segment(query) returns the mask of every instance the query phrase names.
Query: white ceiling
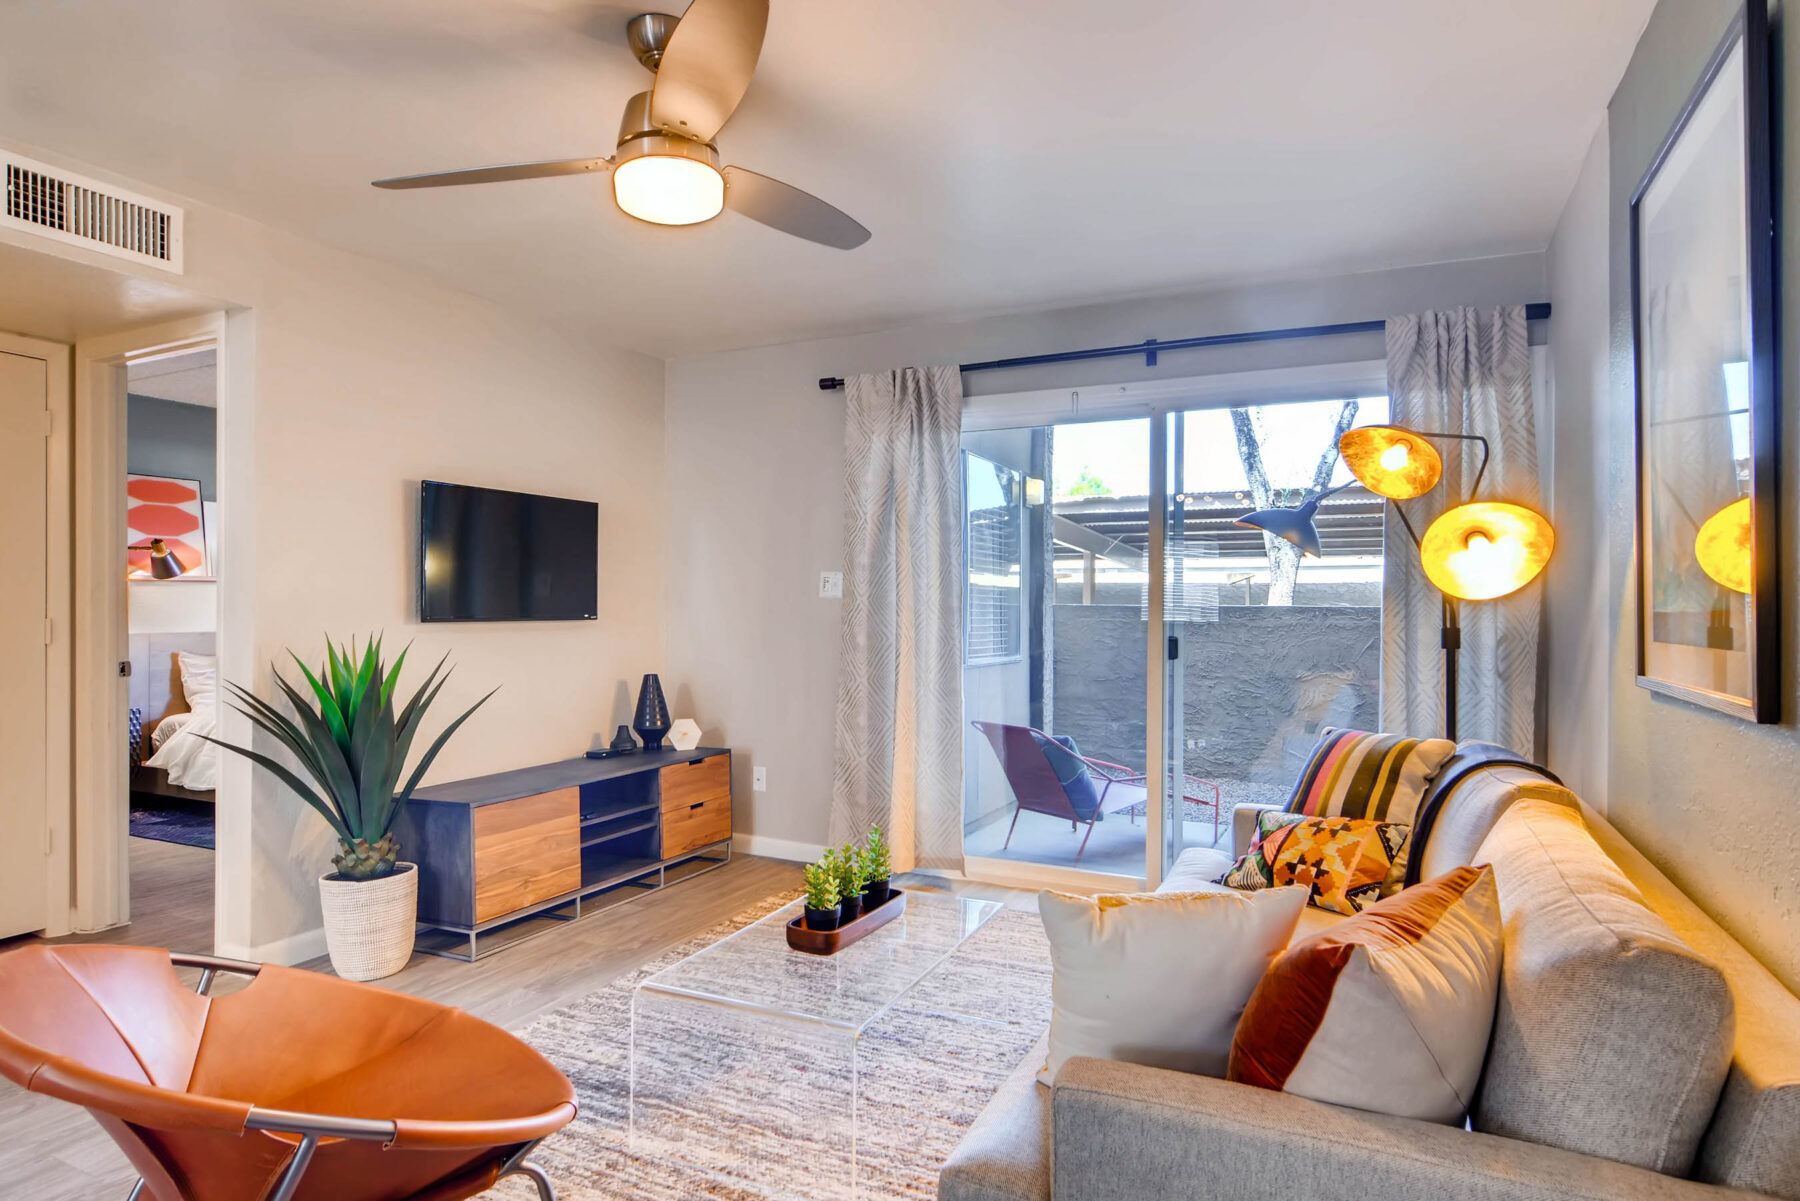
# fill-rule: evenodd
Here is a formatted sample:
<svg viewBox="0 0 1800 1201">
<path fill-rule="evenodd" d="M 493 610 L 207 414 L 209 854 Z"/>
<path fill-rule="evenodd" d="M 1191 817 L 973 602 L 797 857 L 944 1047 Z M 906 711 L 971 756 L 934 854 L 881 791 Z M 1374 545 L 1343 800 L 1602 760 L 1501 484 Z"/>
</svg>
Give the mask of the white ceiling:
<svg viewBox="0 0 1800 1201">
<path fill-rule="evenodd" d="M 132 364 L 128 370 L 128 389 L 130 393 L 186 404 L 210 407 L 217 407 L 216 353 L 212 348 Z"/>
<path fill-rule="evenodd" d="M 858 0 L 775 0 L 759 74 L 720 143 L 723 157 L 817 193 L 867 224 L 874 239 L 852 253 L 813 247 L 729 214 L 706 226 L 675 231 L 636 224 L 613 209 L 604 179 L 574 177 L 412 193 L 370 189 L 376 176 L 611 152 L 622 104 L 651 80 L 625 48 L 622 22 L 639 7 L 619 0 L 85 0 L 80 5 L 0 0 L 0 138 L 15 138 L 353 250 L 395 260 L 605 339 L 662 354 L 773 342 L 941 317 L 1542 249 L 1654 0 Z"/>
</svg>

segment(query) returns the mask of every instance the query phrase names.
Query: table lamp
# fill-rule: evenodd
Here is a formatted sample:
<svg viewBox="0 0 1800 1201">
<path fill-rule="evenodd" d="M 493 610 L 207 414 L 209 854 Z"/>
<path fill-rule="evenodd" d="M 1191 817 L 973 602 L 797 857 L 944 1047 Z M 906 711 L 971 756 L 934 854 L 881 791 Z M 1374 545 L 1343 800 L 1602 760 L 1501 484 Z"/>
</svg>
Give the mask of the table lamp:
<svg viewBox="0 0 1800 1201">
<path fill-rule="evenodd" d="M 173 579 L 184 574 L 186 569 L 160 538 L 154 538 L 148 543 L 128 546 L 127 550 L 147 550 L 151 551 L 149 571 L 152 577 L 159 580 Z"/>
</svg>

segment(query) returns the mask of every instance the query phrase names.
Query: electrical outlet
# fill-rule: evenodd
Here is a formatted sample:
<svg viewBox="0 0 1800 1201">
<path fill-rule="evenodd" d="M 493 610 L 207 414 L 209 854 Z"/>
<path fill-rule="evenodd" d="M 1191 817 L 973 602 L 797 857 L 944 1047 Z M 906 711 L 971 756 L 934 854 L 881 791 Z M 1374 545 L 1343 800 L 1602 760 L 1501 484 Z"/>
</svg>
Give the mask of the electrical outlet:
<svg viewBox="0 0 1800 1201">
<path fill-rule="evenodd" d="M 826 599 L 838 599 L 843 597 L 843 572 L 820 572 L 818 597 Z"/>
<path fill-rule="evenodd" d="M 753 767 L 753 792 L 767 792 L 766 768 L 759 765 Z"/>
</svg>

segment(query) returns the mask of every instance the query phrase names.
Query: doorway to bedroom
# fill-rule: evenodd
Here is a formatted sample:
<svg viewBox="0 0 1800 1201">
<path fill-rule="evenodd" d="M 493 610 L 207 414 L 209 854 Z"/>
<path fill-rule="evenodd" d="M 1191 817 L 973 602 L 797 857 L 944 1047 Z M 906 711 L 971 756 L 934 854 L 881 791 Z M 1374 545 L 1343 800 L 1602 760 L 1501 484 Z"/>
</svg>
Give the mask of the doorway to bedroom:
<svg viewBox="0 0 1800 1201">
<path fill-rule="evenodd" d="M 219 625 L 219 509 L 217 497 L 217 350 L 208 348 L 130 363 L 126 375 L 125 572 L 128 662 L 129 826 L 134 875 L 204 881 L 207 890 L 183 889 L 179 903 L 210 916 L 219 749 L 204 738 L 216 729 Z"/>
</svg>

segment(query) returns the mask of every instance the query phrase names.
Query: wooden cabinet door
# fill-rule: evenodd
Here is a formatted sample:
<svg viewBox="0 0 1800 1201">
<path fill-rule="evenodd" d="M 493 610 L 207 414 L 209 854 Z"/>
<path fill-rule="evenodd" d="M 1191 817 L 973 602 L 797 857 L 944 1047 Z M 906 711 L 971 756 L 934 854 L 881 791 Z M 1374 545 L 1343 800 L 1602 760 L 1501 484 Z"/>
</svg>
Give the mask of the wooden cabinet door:
<svg viewBox="0 0 1800 1201">
<path fill-rule="evenodd" d="M 731 835 L 731 805 L 730 754 L 723 754 L 660 769 L 659 780 L 661 792 L 661 856 L 668 859 L 728 839 Z"/>
<path fill-rule="evenodd" d="M 480 923 L 578 889 L 581 883 L 579 788 L 566 789 L 475 808 L 473 817 L 475 921 Z"/>
</svg>

